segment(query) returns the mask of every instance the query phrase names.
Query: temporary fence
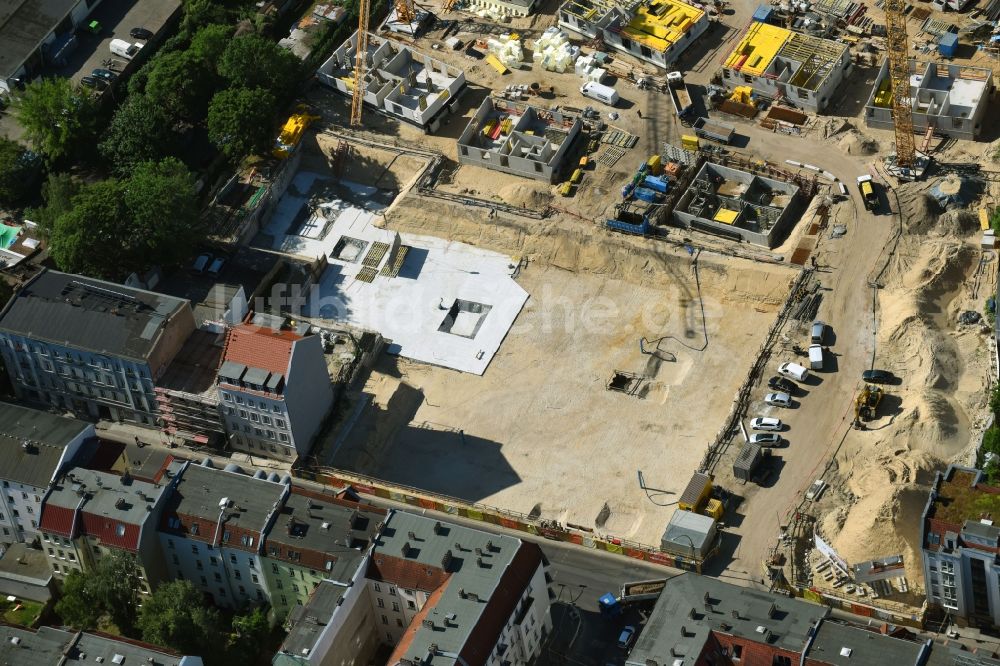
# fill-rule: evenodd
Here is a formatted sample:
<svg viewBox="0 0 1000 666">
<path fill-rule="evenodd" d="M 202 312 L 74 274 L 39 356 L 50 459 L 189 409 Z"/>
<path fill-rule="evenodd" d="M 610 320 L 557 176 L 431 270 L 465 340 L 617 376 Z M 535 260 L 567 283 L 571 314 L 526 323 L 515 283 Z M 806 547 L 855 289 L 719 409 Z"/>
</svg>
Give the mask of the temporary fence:
<svg viewBox="0 0 1000 666">
<path fill-rule="evenodd" d="M 690 560 L 662 552 L 649 545 L 613 537 L 600 537 L 581 530 L 572 529 L 558 523 L 510 510 L 469 502 L 408 487 L 390 484 L 380 480 L 331 468 L 296 468 L 291 471 L 295 476 L 339 489 L 351 488 L 360 494 L 400 503 L 417 508 L 435 511 L 522 532 L 555 541 L 570 543 L 654 564 L 700 573 L 702 562 Z"/>
</svg>

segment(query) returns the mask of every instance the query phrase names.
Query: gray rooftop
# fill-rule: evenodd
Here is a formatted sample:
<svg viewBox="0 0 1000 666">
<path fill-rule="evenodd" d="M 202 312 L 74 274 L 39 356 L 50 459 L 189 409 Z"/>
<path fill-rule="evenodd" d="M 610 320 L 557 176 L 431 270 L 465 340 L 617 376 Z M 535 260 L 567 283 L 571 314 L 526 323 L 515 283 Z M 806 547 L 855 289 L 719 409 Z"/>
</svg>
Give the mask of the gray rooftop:
<svg viewBox="0 0 1000 666">
<path fill-rule="evenodd" d="M 249 530 L 262 531 L 266 520 L 279 501 L 287 486 L 283 483 L 254 478 L 239 471 L 226 471 L 191 463 L 187 465 L 173 494 L 172 510 L 179 514 L 215 521 L 219 518 L 221 499 L 228 498 L 233 511 L 229 512 L 226 522 Z"/>
<path fill-rule="evenodd" d="M 297 551 L 312 551 L 335 556 L 333 568 L 326 570 L 326 577 L 335 581 L 350 581 L 369 545 L 369 536 L 384 517 L 382 513 L 363 511 L 364 505 L 348 506 L 339 502 L 335 497 L 312 492 L 307 495 L 300 492 L 292 492 L 286 500 L 267 538 L 267 543 L 279 543 L 293 548 Z"/>
<path fill-rule="evenodd" d="M 923 644 L 836 622 L 824 621 L 819 627 L 808 653 L 808 658 L 818 660 L 834 666 L 882 666 L 887 663 L 896 666 L 915 666 L 922 661 L 918 659 L 923 648 Z"/>
<path fill-rule="evenodd" d="M 162 330 L 171 316 L 188 304 L 185 300 L 57 271 L 44 271 L 22 288 L 0 313 L 0 331 L 89 351 L 144 361 L 154 348 Z"/>
<path fill-rule="evenodd" d="M 0 559 L 0 578 L 4 578 L 37 585 L 46 585 L 51 579 L 53 574 L 46 555 L 42 550 L 28 547 L 25 543 L 15 543 L 8 547 Z"/>
<path fill-rule="evenodd" d="M 800 600 L 739 587 L 697 574 L 685 573 L 669 578 L 628 660 L 629 664 L 645 664 L 647 659 L 672 666 L 694 666 L 712 631 L 762 643 L 790 651 L 801 651 L 804 647 L 811 628 L 830 612 L 827 608 Z"/>
<path fill-rule="evenodd" d="M 0 402 L 0 479 L 18 482 L 41 488 L 47 487 L 54 476 L 67 444 L 86 430 L 94 431 L 92 425 L 82 421 L 7 403 Z"/>
<path fill-rule="evenodd" d="M 164 483 L 155 484 L 124 475 L 76 467 L 57 480 L 46 500 L 47 505 L 73 509 L 77 508 L 89 514 L 112 517 L 119 522 L 141 526 L 150 514 L 150 507 L 155 507 L 166 488 Z M 175 471 L 181 469 L 182 463 L 177 462 L 172 465 Z"/>
<path fill-rule="evenodd" d="M 155 383 L 158 388 L 199 396 L 213 402 L 218 402 L 216 385 L 217 373 L 222 359 L 224 335 L 202 330 L 194 330 L 163 374 Z"/>
<path fill-rule="evenodd" d="M 431 643 L 436 644 L 441 652 L 457 653 L 462 649 L 486 607 L 486 602 L 495 594 L 500 579 L 522 545 L 520 539 L 490 533 L 405 512 L 392 512 L 377 540 L 372 558 L 375 567 L 379 567 L 379 553 L 401 558 L 403 544 L 410 544 L 406 560 L 440 569 L 446 553 L 451 552 L 451 561 L 447 569 L 452 575 L 436 604 L 426 612 L 425 619 L 434 622 L 434 629 L 411 625 L 406 632 L 414 632 L 404 657 L 431 666 L 456 663 L 454 659 L 438 656 L 431 662 L 424 661 Z M 454 619 L 446 624 L 446 615 L 454 614 Z M 481 557 L 485 566 L 480 566 L 476 559 Z M 466 599 L 459 592 L 464 590 Z"/>
<path fill-rule="evenodd" d="M 283 664 L 282 653 L 299 657 L 314 649 L 321 633 L 326 627 L 348 589 L 345 585 L 324 579 L 314 590 L 308 602 L 304 605 L 296 605 L 289 614 L 288 623 L 290 629 L 281 646 L 281 651 L 274 660 L 274 664 Z M 288 660 L 289 664 L 300 664 L 298 660 Z M 364 584 L 362 571 L 361 581 L 357 584 Z M 360 560 L 355 564 L 360 567 Z"/>
<path fill-rule="evenodd" d="M 996 541 L 1000 536 L 1000 527 L 974 520 L 966 520 L 963 525 L 962 531 L 964 536 L 971 535 L 985 540 Z"/>
<path fill-rule="evenodd" d="M 661 545 L 664 549 L 683 554 L 690 557 L 704 556 L 706 552 L 714 543 L 716 534 L 714 518 L 684 510 L 675 510 L 661 539 Z"/>
<path fill-rule="evenodd" d="M 990 657 L 987 649 L 981 650 L 981 654 L 974 654 L 963 649 L 958 645 L 950 645 L 946 646 L 935 644 L 925 666 L 1000 666 L 1000 660 Z"/>
<path fill-rule="evenodd" d="M 69 13 L 80 0 L 0 0 L 0 69 L 0 77 L 5 79 L 11 76 L 32 53 L 39 44 Z"/>
<path fill-rule="evenodd" d="M 87 633 L 77 634 L 53 627 L 44 626 L 35 631 L 9 626 L 0 626 L 0 662 L 7 666 L 53 666 L 76 663 L 95 663 L 99 661 L 110 666 L 117 664 L 128 666 L 135 664 L 154 664 L 158 666 L 179 666 L 183 658 L 172 654 L 154 646 L 134 642 L 125 642 L 109 637 Z M 115 656 L 122 657 L 116 661 Z"/>
</svg>

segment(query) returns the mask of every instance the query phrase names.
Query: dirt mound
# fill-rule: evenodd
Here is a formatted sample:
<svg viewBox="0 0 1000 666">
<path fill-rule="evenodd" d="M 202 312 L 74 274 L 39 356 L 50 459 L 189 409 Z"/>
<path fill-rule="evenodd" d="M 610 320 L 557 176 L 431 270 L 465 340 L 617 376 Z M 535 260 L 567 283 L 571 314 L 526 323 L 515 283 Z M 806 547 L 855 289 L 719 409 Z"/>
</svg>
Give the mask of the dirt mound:
<svg viewBox="0 0 1000 666">
<path fill-rule="evenodd" d="M 852 155 L 871 155 L 876 153 L 879 149 L 879 145 L 877 141 L 855 129 L 851 129 L 840 134 L 837 138 L 837 145 L 844 153 Z"/>
<path fill-rule="evenodd" d="M 542 209 L 548 206 L 552 199 L 550 188 L 547 184 L 532 184 L 511 184 L 500 189 L 498 193 L 500 199 L 509 205 L 519 207 L 525 207 L 531 209 Z"/>
</svg>

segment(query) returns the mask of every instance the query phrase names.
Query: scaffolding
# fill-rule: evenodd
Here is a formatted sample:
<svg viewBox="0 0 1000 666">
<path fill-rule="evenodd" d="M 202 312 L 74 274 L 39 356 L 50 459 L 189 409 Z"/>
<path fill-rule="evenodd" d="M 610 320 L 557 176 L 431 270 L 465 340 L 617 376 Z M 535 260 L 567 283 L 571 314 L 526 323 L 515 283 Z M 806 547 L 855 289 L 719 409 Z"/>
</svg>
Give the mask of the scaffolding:
<svg viewBox="0 0 1000 666">
<path fill-rule="evenodd" d="M 905 9 L 906 4 L 905 0 L 886 0 L 884 7 L 886 18 L 887 37 L 886 41 L 889 61 L 889 73 L 892 91 L 892 112 L 896 141 L 896 166 L 903 169 L 908 169 L 914 166 L 916 154 L 912 116 L 912 106 L 908 49 Z"/>
</svg>

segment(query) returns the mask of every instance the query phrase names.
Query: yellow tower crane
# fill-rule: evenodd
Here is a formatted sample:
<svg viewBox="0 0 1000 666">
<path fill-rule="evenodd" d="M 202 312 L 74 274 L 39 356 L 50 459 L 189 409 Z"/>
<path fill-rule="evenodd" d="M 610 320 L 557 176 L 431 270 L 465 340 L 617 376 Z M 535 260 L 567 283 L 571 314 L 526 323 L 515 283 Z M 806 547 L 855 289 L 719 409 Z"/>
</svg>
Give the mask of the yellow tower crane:
<svg viewBox="0 0 1000 666">
<path fill-rule="evenodd" d="M 395 0 L 395 7 L 397 15 L 397 19 L 400 23 L 409 24 L 415 20 L 415 13 L 413 0 Z"/>
<path fill-rule="evenodd" d="M 362 114 L 363 102 L 366 88 L 365 84 L 369 35 L 368 30 L 370 11 L 370 0 L 360 0 L 356 46 L 354 76 L 351 105 L 350 125 L 353 129 L 362 126 Z M 344 164 L 350 150 L 350 145 L 343 137 L 338 143 L 334 157 L 334 167 L 337 173 L 342 173 Z"/>
<path fill-rule="evenodd" d="M 912 104 L 908 58 L 908 40 L 904 10 L 906 6 L 906 0 L 885 0 L 884 8 L 886 16 L 887 46 L 889 65 L 889 73 L 892 95 L 892 115 L 894 124 L 896 143 L 896 165 L 901 173 L 915 169 L 917 160 L 912 115 Z"/>
</svg>

